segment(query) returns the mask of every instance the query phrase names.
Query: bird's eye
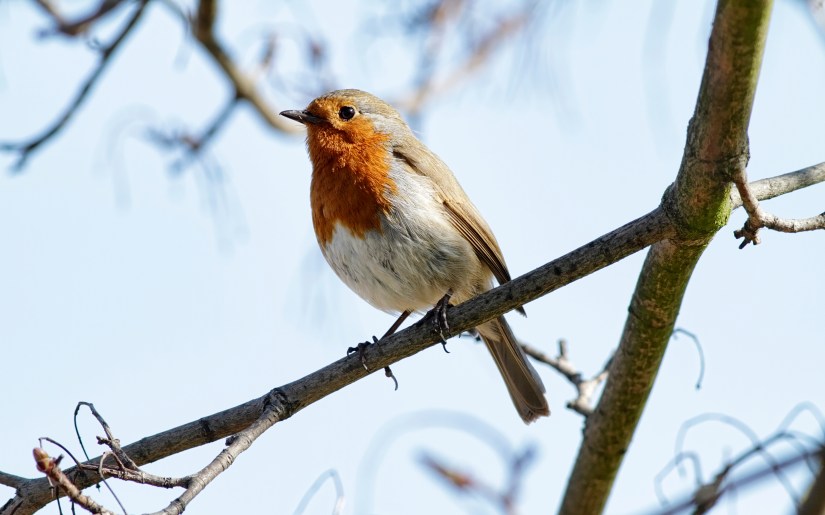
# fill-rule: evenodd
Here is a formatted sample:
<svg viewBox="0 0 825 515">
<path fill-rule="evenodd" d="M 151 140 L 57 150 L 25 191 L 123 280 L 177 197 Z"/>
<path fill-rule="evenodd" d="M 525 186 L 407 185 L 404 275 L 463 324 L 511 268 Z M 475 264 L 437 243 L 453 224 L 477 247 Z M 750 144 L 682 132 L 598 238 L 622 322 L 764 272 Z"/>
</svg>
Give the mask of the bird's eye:
<svg viewBox="0 0 825 515">
<path fill-rule="evenodd" d="M 351 119 L 355 116 L 356 112 L 355 108 L 348 106 L 344 106 L 340 108 L 338 115 L 341 119 L 347 121 Z"/>
</svg>

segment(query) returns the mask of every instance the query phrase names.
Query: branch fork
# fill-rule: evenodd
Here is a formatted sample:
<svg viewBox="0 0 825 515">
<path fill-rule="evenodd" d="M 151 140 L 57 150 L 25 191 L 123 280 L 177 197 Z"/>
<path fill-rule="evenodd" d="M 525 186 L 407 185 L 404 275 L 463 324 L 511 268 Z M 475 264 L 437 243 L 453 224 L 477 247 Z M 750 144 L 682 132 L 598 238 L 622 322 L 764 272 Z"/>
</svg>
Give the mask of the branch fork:
<svg viewBox="0 0 825 515">
<path fill-rule="evenodd" d="M 745 165 L 741 164 L 736 167 L 732 178 L 748 216 L 742 228 L 734 231 L 735 239 L 744 239 L 738 249 L 742 249 L 750 243 L 757 246 L 761 241 L 758 233 L 761 228 L 766 228 L 781 232 L 792 233 L 821 229 L 825 229 L 825 212 L 815 216 L 803 219 L 783 219 L 767 212 L 762 209 L 756 196 L 749 185 Z"/>
</svg>

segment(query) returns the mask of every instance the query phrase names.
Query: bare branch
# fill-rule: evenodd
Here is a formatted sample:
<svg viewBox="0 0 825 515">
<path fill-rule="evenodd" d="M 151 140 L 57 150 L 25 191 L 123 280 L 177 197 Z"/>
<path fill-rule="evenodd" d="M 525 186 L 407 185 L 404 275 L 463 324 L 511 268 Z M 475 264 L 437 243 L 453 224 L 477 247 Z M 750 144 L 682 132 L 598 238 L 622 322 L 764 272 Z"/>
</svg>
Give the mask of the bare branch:
<svg viewBox="0 0 825 515">
<path fill-rule="evenodd" d="M 428 453 L 422 453 L 420 461 L 430 472 L 450 486 L 459 493 L 476 495 L 486 500 L 506 514 L 515 514 L 519 494 L 527 467 L 535 457 L 535 452 L 531 446 L 523 451 L 508 457 L 507 477 L 504 488 L 497 488 L 475 477 L 471 473 L 459 471 Z"/>
<path fill-rule="evenodd" d="M 473 42 L 466 58 L 442 79 L 436 79 L 436 69 L 434 65 L 437 54 L 443 45 L 445 26 L 450 16 L 457 15 L 455 4 L 461 2 L 439 2 L 428 14 L 426 23 L 430 26 L 430 43 L 421 55 L 419 68 L 420 72 L 416 80 L 415 90 L 410 97 L 396 103 L 402 108 L 408 111 L 414 116 L 421 111 L 426 103 L 434 97 L 442 94 L 457 85 L 477 71 L 489 60 L 492 53 L 505 41 L 520 33 L 529 22 L 534 19 L 537 2 L 531 0 L 514 14 L 504 17 L 488 32 Z"/>
<path fill-rule="evenodd" d="M 723 495 L 734 490 L 739 491 L 747 487 L 756 485 L 776 474 L 777 470 L 787 472 L 792 468 L 814 457 L 822 459 L 825 452 L 825 448 L 821 447 L 801 453 L 796 453 L 790 456 L 777 460 L 774 466 L 766 466 L 726 484 L 722 484 L 727 474 L 724 470 L 715 476 L 713 481 L 702 486 L 688 496 L 663 510 L 655 512 L 660 515 L 671 515 L 683 512 L 693 508 L 693 513 L 704 513 L 714 506 Z M 807 512 L 812 514 L 822 512 Z"/>
<path fill-rule="evenodd" d="M 748 213 L 748 217 L 742 229 L 734 231 L 734 235 L 737 239 L 742 238 L 743 242 L 738 247 L 742 249 L 750 243 L 756 245 L 760 244 L 759 229 L 764 227 L 778 231 L 792 233 L 821 229 L 825 229 L 825 211 L 819 215 L 804 219 L 783 219 L 764 211 L 761 207 L 755 194 L 751 189 L 747 181 L 747 174 L 744 164 L 740 164 L 733 170 L 733 180 L 745 209 Z"/>
<path fill-rule="evenodd" d="M 18 172 L 24 167 L 31 155 L 43 145 L 49 141 L 63 129 L 79 110 L 111 61 L 113 56 L 122 43 L 135 27 L 143 14 L 149 0 L 141 0 L 132 15 L 121 30 L 110 43 L 99 50 L 99 59 L 98 64 L 86 80 L 81 86 L 73 100 L 59 118 L 39 135 L 26 142 L 0 142 L 0 150 L 10 152 L 19 153 L 19 158 L 11 168 Z M 51 5 L 47 2 L 41 2 L 41 5 Z"/>
<path fill-rule="evenodd" d="M 7 473 L 0 471 L 0 485 L 3 485 L 17 489 L 24 485 L 30 479 Z"/>
<path fill-rule="evenodd" d="M 608 378 L 612 356 L 606 363 L 601 372 L 590 379 L 583 379 L 582 373 L 578 371 L 569 358 L 566 340 L 558 340 L 559 355 L 554 358 L 527 344 L 521 342 L 521 346 L 527 355 L 542 363 L 549 365 L 567 378 L 567 380 L 577 389 L 577 397 L 567 403 L 566 407 L 586 417 L 593 413 L 593 398 L 598 386 Z"/>
<path fill-rule="evenodd" d="M 804 188 L 820 183 L 825 182 L 825 161 L 796 171 L 773 177 L 759 180 L 750 183 L 749 187 L 757 199 L 761 201 L 767 200 Z M 731 202 L 734 209 L 742 206 L 742 200 L 737 190 L 732 190 L 730 193 Z"/>
<path fill-rule="evenodd" d="M 801 504 L 798 496 L 786 474 L 787 470 L 774 456 L 771 451 L 775 444 L 784 442 L 796 448 L 798 455 L 812 457 L 811 452 L 820 453 L 825 450 L 822 439 L 807 434 L 795 432 L 789 429 L 792 423 L 804 413 L 808 413 L 816 419 L 821 429 L 825 427 L 819 409 L 807 402 L 796 406 L 787 414 L 773 433 L 763 440 L 746 424 L 738 419 L 729 415 L 716 413 L 707 413 L 694 417 L 683 424 L 676 439 L 675 456 L 656 476 L 656 491 L 663 506 L 669 504 L 661 488 L 661 483 L 675 469 L 680 469 L 682 462 L 688 460 L 694 465 L 697 487 L 690 500 L 680 502 L 674 507 L 666 508 L 668 513 L 680 511 L 692 506 L 696 508 L 696 513 L 703 513 L 712 508 L 725 493 L 738 488 L 739 481 L 730 479 L 735 469 L 741 469 L 743 465 L 754 457 L 761 457 L 765 462 L 765 470 L 773 473 L 794 501 L 798 509 Z M 740 453 L 734 458 L 729 460 L 711 480 L 703 483 L 699 459 L 695 452 L 684 451 L 683 446 L 688 432 L 696 426 L 707 424 L 709 422 L 716 422 L 729 426 L 747 438 L 751 446 Z"/>
<path fill-rule="evenodd" d="M 73 37 L 87 33 L 94 23 L 107 15 L 117 7 L 126 3 L 124 0 L 102 0 L 98 6 L 86 15 L 80 17 L 76 20 L 68 22 L 49 0 L 37 0 L 35 3 L 39 5 L 45 12 L 51 16 L 55 23 L 55 27 L 48 31 L 41 32 L 42 36 L 57 34 Z"/>
<path fill-rule="evenodd" d="M 238 97 L 232 97 L 202 132 L 198 135 L 193 135 L 186 132 L 179 132 L 165 133 L 157 129 L 149 129 L 146 134 L 147 139 L 163 148 L 170 149 L 182 149 L 183 155 L 170 165 L 173 171 L 179 171 L 185 168 L 197 159 L 203 157 L 202 152 L 214 139 L 219 132 L 226 127 L 240 100 Z"/>
<path fill-rule="evenodd" d="M 79 488 L 72 483 L 60 469 L 59 465 L 61 458 L 51 458 L 42 448 L 33 448 L 33 454 L 38 470 L 46 475 L 48 479 L 61 488 L 73 502 L 90 512 L 105 515 L 114 515 L 114 513 L 96 502 L 89 497 L 83 494 Z"/>
<path fill-rule="evenodd" d="M 257 438 L 276 423 L 286 418 L 288 406 L 284 399 L 275 395 L 271 395 L 272 402 L 266 404 L 263 412 L 258 419 L 245 429 L 227 440 L 227 447 L 208 465 L 200 471 L 189 478 L 189 483 L 184 493 L 174 500 L 165 509 L 150 515 L 177 515 L 183 512 L 190 502 L 216 477 L 230 467 L 239 454 L 248 449 Z"/>
</svg>

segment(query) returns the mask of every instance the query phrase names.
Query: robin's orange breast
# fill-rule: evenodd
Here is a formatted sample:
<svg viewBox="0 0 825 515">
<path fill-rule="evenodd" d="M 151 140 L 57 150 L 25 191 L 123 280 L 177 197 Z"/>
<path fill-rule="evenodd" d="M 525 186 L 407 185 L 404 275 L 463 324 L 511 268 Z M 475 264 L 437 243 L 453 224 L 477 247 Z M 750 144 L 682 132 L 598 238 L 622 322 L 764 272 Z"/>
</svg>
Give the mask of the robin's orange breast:
<svg viewBox="0 0 825 515">
<path fill-rule="evenodd" d="M 375 132 L 369 126 L 358 132 L 357 138 L 331 127 L 309 127 L 308 148 L 314 166 L 310 191 L 313 225 L 319 244 L 323 247 L 330 241 L 337 223 L 351 231 L 353 236 L 363 238 L 368 230 L 381 231 L 380 216 L 390 210 L 389 194 L 395 192 L 396 186 L 390 178 L 390 153 L 387 146 L 388 136 Z"/>
</svg>

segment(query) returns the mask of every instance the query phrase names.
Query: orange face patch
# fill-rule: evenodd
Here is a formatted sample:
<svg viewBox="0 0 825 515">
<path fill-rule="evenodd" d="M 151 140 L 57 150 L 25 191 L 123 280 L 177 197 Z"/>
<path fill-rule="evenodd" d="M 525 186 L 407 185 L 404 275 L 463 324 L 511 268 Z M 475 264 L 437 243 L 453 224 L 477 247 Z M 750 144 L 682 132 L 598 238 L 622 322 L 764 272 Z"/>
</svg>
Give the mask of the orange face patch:
<svg viewBox="0 0 825 515">
<path fill-rule="evenodd" d="M 380 215 L 387 212 L 390 206 L 385 193 L 395 191 L 395 185 L 389 177 L 390 157 L 386 144 L 389 136 L 375 132 L 369 120 L 359 116 L 346 122 L 336 119 L 339 105 L 316 105 L 312 103 L 307 110 L 331 121 L 327 124 L 309 125 L 307 143 L 313 167 L 310 196 L 311 200 L 313 224 L 319 244 L 324 246 L 331 240 L 336 222 L 344 225 L 355 237 L 362 237 L 370 230 L 380 230 Z"/>
</svg>

